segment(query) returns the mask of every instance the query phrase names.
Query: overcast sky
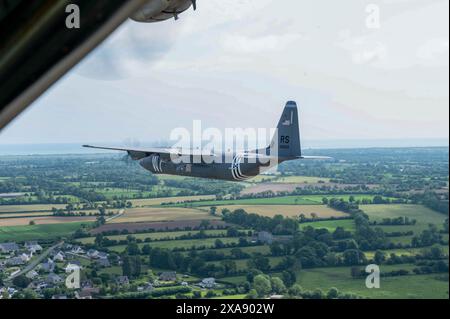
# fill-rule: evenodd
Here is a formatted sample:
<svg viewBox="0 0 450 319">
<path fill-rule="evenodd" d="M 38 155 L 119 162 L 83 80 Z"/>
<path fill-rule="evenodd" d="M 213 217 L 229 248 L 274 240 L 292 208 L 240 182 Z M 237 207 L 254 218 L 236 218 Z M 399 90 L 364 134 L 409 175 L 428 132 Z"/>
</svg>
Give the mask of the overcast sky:
<svg viewBox="0 0 450 319">
<path fill-rule="evenodd" d="M 112 36 L 35 103 L 16 120 L 0 133 L 0 143 L 77 143 L 138 141 L 142 143 L 168 139 L 171 130 L 177 127 L 192 128 L 192 120 L 202 120 L 205 127 L 242 127 L 267 128 L 274 127 L 287 100 L 295 99 L 300 106 L 301 130 L 304 139 L 365 139 L 448 138 L 449 130 L 449 4 L 448 0 L 348 0 L 344 1 L 324 0 L 304 1 L 288 0 L 200 0 L 196 13 L 191 10 L 181 15 L 179 20 L 153 24 L 143 24 L 127 21 Z M 372 22 L 366 10 L 371 2 L 380 7 L 380 28 L 368 27 L 367 21 Z"/>
</svg>

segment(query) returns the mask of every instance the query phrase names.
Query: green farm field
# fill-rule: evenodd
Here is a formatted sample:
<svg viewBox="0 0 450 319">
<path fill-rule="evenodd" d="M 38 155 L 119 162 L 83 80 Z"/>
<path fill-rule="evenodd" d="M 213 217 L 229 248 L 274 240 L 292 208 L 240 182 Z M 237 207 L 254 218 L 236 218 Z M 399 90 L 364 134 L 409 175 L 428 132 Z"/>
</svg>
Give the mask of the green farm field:
<svg viewBox="0 0 450 319">
<path fill-rule="evenodd" d="M 334 232 L 335 231 L 337 227 L 341 227 L 348 231 L 354 232 L 355 230 L 355 225 L 353 220 L 351 219 L 346 219 L 344 220 L 337 220 L 321 221 L 302 223 L 300 224 L 300 228 L 303 229 L 306 227 L 310 226 L 314 228 L 322 229 L 326 229 L 330 232 Z"/>
<path fill-rule="evenodd" d="M 196 209 L 176 207 L 150 207 L 148 208 L 136 208 L 126 209 L 124 214 L 121 216 L 112 220 L 111 223 L 128 223 L 147 222 L 174 221 L 183 220 L 214 219 L 218 219 L 218 217 L 211 216 L 208 212 L 202 211 Z"/>
<path fill-rule="evenodd" d="M 448 274 L 411 275 L 392 277 L 381 277 L 381 289 L 367 289 L 365 285 L 365 278 L 355 279 L 351 277 L 350 267 L 336 267 L 334 268 L 322 268 L 302 270 L 297 274 L 298 282 L 304 289 L 312 290 L 319 289 L 326 293 L 332 287 L 338 288 L 340 292 L 355 293 L 363 297 L 382 299 L 399 299 L 422 298 L 428 299 L 432 298 L 445 299 L 449 298 L 448 291 Z M 397 265 L 393 266 L 383 265 L 381 271 L 389 271 L 401 269 L 411 270 L 414 265 Z"/>
<path fill-rule="evenodd" d="M 231 211 L 239 209 L 243 209 L 248 213 L 252 213 L 264 216 L 272 217 L 276 215 L 281 215 L 285 217 L 299 218 L 297 217 L 302 214 L 306 216 L 304 217 L 311 218 L 315 214 L 319 218 L 342 217 L 348 216 L 348 214 L 335 210 L 327 206 L 323 205 L 232 205 L 228 206 L 219 206 L 218 209 L 220 211 L 224 209 L 227 209 Z M 206 208 L 209 210 L 209 207 Z"/>
<path fill-rule="evenodd" d="M 332 198 L 341 198 L 348 201 L 351 195 L 305 195 L 303 196 L 284 196 L 280 197 L 260 198 L 241 199 L 233 200 L 200 201 L 196 202 L 181 204 L 175 204 L 170 206 L 182 206 L 192 207 L 215 206 L 240 205 L 322 205 L 322 199 L 325 197 L 329 199 Z M 355 200 L 372 199 L 374 195 L 353 195 Z"/>
<path fill-rule="evenodd" d="M 381 205 L 361 205 L 360 208 L 369 216 L 370 220 L 375 221 L 380 221 L 384 218 L 409 217 L 408 218 L 417 220 L 417 224 L 424 225 L 428 225 L 429 223 L 438 224 L 442 224 L 447 217 L 443 214 L 434 211 L 421 205 L 401 204 L 385 204 Z"/>
<path fill-rule="evenodd" d="M 402 248 L 398 249 L 394 249 L 384 250 L 382 252 L 386 254 L 386 256 L 388 256 L 393 253 L 399 256 L 403 255 L 408 256 L 415 256 L 421 254 L 427 248 Z M 368 259 L 372 259 L 375 255 L 375 251 L 364 251 L 365 255 Z M 449 247 L 444 245 L 440 245 L 440 246 L 444 253 L 448 256 L 449 252 Z"/>
<path fill-rule="evenodd" d="M 193 247 L 203 247 L 211 248 L 215 246 L 215 240 L 219 239 L 225 244 L 236 244 L 239 242 L 239 238 L 207 238 L 205 239 L 198 239 L 180 240 L 176 240 L 160 241 L 156 242 L 148 243 L 152 248 L 162 248 L 169 249 L 182 248 L 189 249 Z M 127 245 L 119 245 L 115 246 L 109 247 L 109 250 L 116 252 L 122 252 L 126 250 Z M 142 243 L 137 245 L 141 248 L 147 243 Z"/>
<path fill-rule="evenodd" d="M 258 245 L 256 246 L 241 247 L 231 248 L 222 248 L 214 249 L 214 251 L 218 253 L 222 253 L 227 256 L 230 256 L 233 249 L 238 249 L 245 253 L 250 254 L 250 255 L 256 253 L 264 255 L 269 255 L 270 253 L 270 246 L 266 245 Z M 187 254 L 187 252 L 184 253 Z"/>
<path fill-rule="evenodd" d="M 17 218 L 36 217 L 51 216 L 54 214 L 51 212 L 21 212 L 19 213 L 0 213 L 0 219 L 13 218 Z"/>
<path fill-rule="evenodd" d="M 148 239 L 155 240 L 172 240 L 177 239 L 183 236 L 191 235 L 195 235 L 199 233 L 199 231 L 176 231 L 174 232 L 159 232 L 147 233 L 131 234 L 134 238 L 142 240 Z M 226 234 L 228 232 L 225 230 L 205 230 L 204 233 L 209 236 L 221 236 Z M 112 236 L 104 236 L 111 240 L 115 240 L 119 241 L 122 240 L 126 240 L 129 235 L 116 235 Z M 79 242 L 83 244 L 91 244 L 95 242 L 95 237 L 90 237 L 86 238 L 82 238 L 77 240 Z"/>
<path fill-rule="evenodd" d="M 212 200 L 216 197 L 213 195 L 200 195 L 198 196 L 180 196 L 160 198 L 142 199 L 136 199 L 130 200 L 132 203 L 134 207 L 138 207 L 157 206 L 166 203 L 179 203 L 188 201 L 211 200 Z"/>
<path fill-rule="evenodd" d="M 327 183 L 331 180 L 328 178 L 317 177 L 301 176 L 288 176 L 284 177 L 280 177 L 270 182 L 279 183 L 296 183 L 300 184 L 309 183 L 319 183 L 324 182 L 322 183 Z"/>
<path fill-rule="evenodd" d="M 72 223 L 57 224 L 37 225 L 16 226 L 4 227 L 0 227 L 0 242 L 11 241 L 15 241 L 19 242 L 33 240 L 46 240 L 53 239 L 57 237 L 65 237 L 69 236 L 83 225 L 87 225 L 90 223 L 84 222 L 82 223 L 76 222 Z"/>
<path fill-rule="evenodd" d="M 434 224 L 440 229 L 442 228 L 444 222 L 447 217 L 443 214 L 438 213 L 421 205 L 399 204 L 389 204 L 385 205 L 361 205 L 360 207 L 369 217 L 371 221 L 380 221 L 384 218 L 408 217 L 410 220 L 414 219 L 417 221 L 415 225 L 386 225 L 376 226 L 381 228 L 386 232 L 399 232 L 413 231 L 416 236 L 418 234 L 423 230 L 427 229 L 429 224 Z"/>
<path fill-rule="evenodd" d="M 67 206 L 64 204 L 35 204 L 27 205 L 21 204 L 23 205 L 0 205 L 0 214 L 3 213 L 11 213 L 32 212 L 47 212 L 51 211 L 53 207 L 54 207 L 58 209 L 63 209 Z"/>
<path fill-rule="evenodd" d="M 243 271 L 249 268 L 248 265 L 248 261 L 249 263 L 250 259 L 241 259 L 237 260 L 234 260 L 235 263 L 238 271 Z M 271 267 L 277 266 L 284 258 L 285 257 L 268 257 L 269 263 Z M 213 264 L 218 266 L 222 263 L 219 261 L 215 261 L 213 262 L 207 262 L 207 264 Z"/>
</svg>

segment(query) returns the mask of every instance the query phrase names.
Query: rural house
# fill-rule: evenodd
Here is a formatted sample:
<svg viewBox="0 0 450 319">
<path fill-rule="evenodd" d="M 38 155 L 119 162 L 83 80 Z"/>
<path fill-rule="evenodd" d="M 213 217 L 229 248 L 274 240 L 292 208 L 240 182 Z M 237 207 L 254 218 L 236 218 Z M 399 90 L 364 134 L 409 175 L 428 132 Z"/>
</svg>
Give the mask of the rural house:
<svg viewBox="0 0 450 319">
<path fill-rule="evenodd" d="M 56 274 L 52 273 L 51 273 L 47 276 L 46 281 L 49 284 L 56 285 L 63 282 L 63 278 Z"/>
<path fill-rule="evenodd" d="M 48 259 L 47 262 L 39 264 L 39 268 L 46 272 L 53 272 L 53 271 L 55 267 L 55 263 L 50 259 Z"/>
<path fill-rule="evenodd" d="M 127 285 L 129 284 L 129 280 L 127 276 L 118 276 L 116 280 L 117 284 L 123 286 L 123 285 Z"/>
<path fill-rule="evenodd" d="M 6 265 L 11 266 L 15 266 L 24 265 L 25 263 L 21 257 L 14 257 L 6 260 Z"/>
<path fill-rule="evenodd" d="M 111 265 L 108 259 L 97 259 L 96 262 L 97 265 L 104 268 L 110 267 Z"/>
<path fill-rule="evenodd" d="M 215 278 L 209 277 L 211 278 L 205 278 L 200 282 L 199 286 L 203 288 L 207 288 L 210 289 L 215 287 L 216 286 L 216 282 Z"/>
<path fill-rule="evenodd" d="M 4 253 L 8 253 L 15 252 L 19 250 L 19 246 L 14 242 L 10 242 L 8 243 L 0 243 L 0 252 Z"/>
<path fill-rule="evenodd" d="M 38 277 L 39 274 L 34 270 L 29 271 L 28 274 L 27 272 L 25 276 L 30 279 L 34 279 L 34 278 Z"/>
<path fill-rule="evenodd" d="M 64 261 L 65 255 L 62 251 L 60 251 L 54 255 L 53 260 L 56 262 L 60 262 Z"/>
<path fill-rule="evenodd" d="M 71 250 L 71 253 L 76 254 L 83 254 L 86 252 L 79 246 L 73 246 Z"/>
<path fill-rule="evenodd" d="M 99 252 L 97 250 L 93 249 L 89 249 L 87 252 L 87 255 L 88 257 L 93 259 L 98 258 L 98 256 Z"/>
<path fill-rule="evenodd" d="M 161 281 L 176 281 L 177 279 L 176 272 L 164 272 L 160 274 L 159 279 Z"/>
<path fill-rule="evenodd" d="M 264 231 L 259 231 L 257 235 L 257 241 L 264 244 L 272 244 L 273 240 L 273 236 L 271 233 Z"/>
<path fill-rule="evenodd" d="M 36 242 L 26 242 L 24 246 L 29 252 L 34 253 L 40 252 L 44 249 Z"/>
</svg>

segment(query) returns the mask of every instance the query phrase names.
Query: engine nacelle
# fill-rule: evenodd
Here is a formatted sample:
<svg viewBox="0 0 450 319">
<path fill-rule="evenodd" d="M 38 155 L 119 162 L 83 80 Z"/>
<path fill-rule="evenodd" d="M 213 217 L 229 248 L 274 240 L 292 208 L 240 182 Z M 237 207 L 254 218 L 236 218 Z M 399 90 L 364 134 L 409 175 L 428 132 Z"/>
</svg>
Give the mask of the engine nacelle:
<svg viewBox="0 0 450 319">
<path fill-rule="evenodd" d="M 130 18 L 135 21 L 148 23 L 164 21 L 173 18 L 178 19 L 178 15 L 190 8 L 191 4 L 196 10 L 196 0 L 149 0 L 140 10 L 133 14 Z"/>
</svg>

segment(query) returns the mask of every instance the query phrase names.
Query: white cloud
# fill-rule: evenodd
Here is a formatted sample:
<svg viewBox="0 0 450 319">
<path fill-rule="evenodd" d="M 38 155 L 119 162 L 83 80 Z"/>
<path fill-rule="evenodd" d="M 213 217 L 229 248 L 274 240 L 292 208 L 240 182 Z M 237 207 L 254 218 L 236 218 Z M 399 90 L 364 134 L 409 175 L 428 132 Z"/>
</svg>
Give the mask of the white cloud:
<svg viewBox="0 0 450 319">
<path fill-rule="evenodd" d="M 243 36 L 245 35 L 232 34 L 234 35 L 225 35 L 221 40 L 222 45 L 225 50 L 235 53 L 258 53 L 268 51 L 274 51 L 281 52 L 287 50 L 289 50 L 289 46 L 298 41 L 302 39 L 302 36 L 297 34 L 287 34 L 279 36 L 277 35 L 269 35 L 253 37 Z"/>
<path fill-rule="evenodd" d="M 421 46 L 419 48 L 417 52 L 417 56 L 421 59 L 430 61 L 434 61 L 437 64 L 448 64 L 449 48 L 449 38 L 437 38 L 429 40 Z"/>
<path fill-rule="evenodd" d="M 357 0 L 338 1 L 258 0 L 202 0 L 196 13 L 191 10 L 181 15 L 179 20 L 153 24 L 139 24 L 129 21 L 73 72 L 62 80 L 0 136 L 0 141 L 87 141 L 119 141 L 126 138 L 144 140 L 164 139 L 173 127 L 189 126 L 193 119 L 200 119 L 211 127 L 272 127 L 277 118 L 285 100 L 297 99 L 301 108 L 302 131 L 305 139 L 362 137 L 369 138 L 448 136 L 448 1 L 424 0 L 370 0 L 380 5 L 381 19 L 380 29 L 366 29 L 366 1 Z"/>
<path fill-rule="evenodd" d="M 377 62 L 381 62 L 387 59 L 388 53 L 388 49 L 385 43 L 375 41 L 371 41 L 366 37 L 362 36 L 358 37 L 352 37 L 349 30 L 345 30 L 344 32 L 341 32 L 340 39 L 337 45 L 343 48 L 348 51 L 352 57 L 352 61 L 356 64 L 369 64 Z"/>
</svg>

